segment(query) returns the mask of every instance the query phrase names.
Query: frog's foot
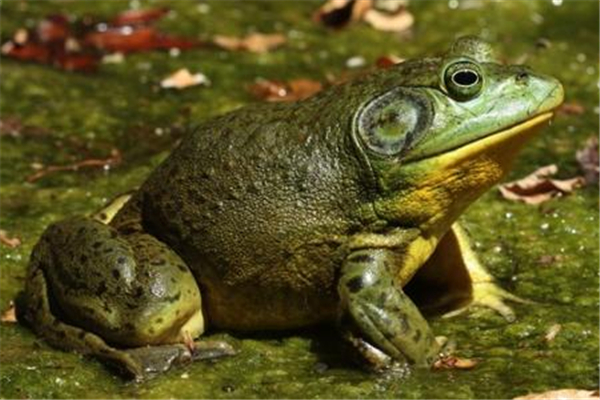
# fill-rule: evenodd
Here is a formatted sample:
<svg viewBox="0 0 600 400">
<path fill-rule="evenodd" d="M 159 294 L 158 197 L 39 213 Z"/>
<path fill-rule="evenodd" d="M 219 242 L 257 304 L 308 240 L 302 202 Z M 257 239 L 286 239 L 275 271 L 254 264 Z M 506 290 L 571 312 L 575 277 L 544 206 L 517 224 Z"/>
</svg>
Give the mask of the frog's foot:
<svg viewBox="0 0 600 400">
<path fill-rule="evenodd" d="M 510 301 L 525 304 L 533 304 L 534 302 L 521 298 L 508 292 L 496 284 L 492 276 L 481 263 L 479 259 L 472 248 L 470 240 L 463 228 L 458 224 L 454 224 L 451 230 L 448 234 L 454 236 L 454 238 L 446 238 L 455 242 L 460 253 L 460 260 L 464 265 L 469 276 L 472 285 L 470 302 L 462 307 L 447 313 L 443 317 L 452 317 L 464 313 L 472 308 L 483 307 L 489 308 L 497 312 L 509 322 L 514 321 L 516 317 L 511 307 L 505 301 Z"/>
<path fill-rule="evenodd" d="M 489 308 L 497 312 L 509 322 L 513 322 L 516 318 L 515 314 L 511 307 L 505 301 L 510 301 L 525 304 L 534 304 L 534 302 L 529 300 L 523 299 L 504 290 L 492 281 L 486 282 L 473 282 L 472 294 L 472 298 L 469 304 L 463 307 L 444 314 L 442 318 L 451 318 L 462 314 L 474 308 L 482 307 Z"/>
<path fill-rule="evenodd" d="M 377 369 L 384 368 L 390 364 L 390 360 L 403 362 L 421 367 L 430 367 L 438 355 L 439 347 L 432 334 L 427 323 L 409 297 L 397 288 L 387 266 L 398 261 L 392 251 L 381 249 L 367 249 L 355 251 L 349 255 L 344 264 L 338 287 L 342 309 L 341 323 L 354 328 L 355 333 L 346 336 L 363 357 Z"/>
<path fill-rule="evenodd" d="M 139 233 L 123 236 L 111 227 L 86 217 L 61 222 L 50 226 L 32 252 L 26 287 L 17 304 L 18 317 L 27 323 L 41 336 L 57 347 L 95 356 L 115 366 L 126 375 L 139 380 L 165 370 L 175 364 L 232 354 L 231 348 L 227 344 L 211 342 L 191 342 L 190 338 L 197 338 L 204 330 L 200 293 L 193 276 L 178 255 L 150 235 Z"/>
</svg>

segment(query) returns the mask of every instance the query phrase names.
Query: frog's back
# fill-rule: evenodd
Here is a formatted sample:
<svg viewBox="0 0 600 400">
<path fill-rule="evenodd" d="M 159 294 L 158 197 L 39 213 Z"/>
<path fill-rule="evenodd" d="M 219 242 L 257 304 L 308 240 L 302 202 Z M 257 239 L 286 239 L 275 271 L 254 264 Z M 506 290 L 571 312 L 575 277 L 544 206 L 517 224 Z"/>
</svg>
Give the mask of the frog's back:
<svg viewBox="0 0 600 400">
<path fill-rule="evenodd" d="M 145 228 L 176 250 L 189 264 L 201 284 L 210 321 L 219 326 L 249 329 L 286 328 L 305 325 L 331 318 L 336 306 L 335 274 L 341 255 L 339 247 L 347 234 L 362 229 L 356 213 L 369 195 L 359 181 L 363 178 L 355 155 L 346 135 L 341 134 L 342 126 L 321 125 L 322 110 L 313 109 L 316 103 L 265 105 L 241 109 L 212 120 L 196 129 L 151 176 L 141 189 L 141 208 Z"/>
</svg>

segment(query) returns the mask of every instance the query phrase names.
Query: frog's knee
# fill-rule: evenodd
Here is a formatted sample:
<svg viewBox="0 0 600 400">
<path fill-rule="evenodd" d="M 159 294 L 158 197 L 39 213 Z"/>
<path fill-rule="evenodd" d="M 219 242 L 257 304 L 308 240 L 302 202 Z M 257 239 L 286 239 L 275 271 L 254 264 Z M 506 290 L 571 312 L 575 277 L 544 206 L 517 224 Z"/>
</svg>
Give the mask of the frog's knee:
<svg viewBox="0 0 600 400">
<path fill-rule="evenodd" d="M 32 254 L 31 271 L 42 270 L 46 281 L 47 295 L 54 307 L 52 311 L 63 320 L 100 336 L 109 343 L 128 347 L 181 342 L 200 335 L 204 329 L 200 293 L 194 277 L 178 255 L 152 236 L 140 233 L 126 236 L 122 236 L 113 228 L 89 219 L 75 219 L 52 225 L 46 232 Z"/>
</svg>

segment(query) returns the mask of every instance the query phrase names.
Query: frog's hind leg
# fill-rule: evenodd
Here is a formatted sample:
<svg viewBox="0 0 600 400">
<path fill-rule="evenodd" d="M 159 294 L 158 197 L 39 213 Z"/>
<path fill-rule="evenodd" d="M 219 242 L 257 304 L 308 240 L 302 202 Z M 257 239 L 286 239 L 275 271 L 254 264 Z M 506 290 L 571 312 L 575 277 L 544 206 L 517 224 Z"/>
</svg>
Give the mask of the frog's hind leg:
<svg viewBox="0 0 600 400">
<path fill-rule="evenodd" d="M 167 369 L 173 364 L 199 358 L 232 354 L 231 348 L 219 342 L 200 342 L 196 346 L 192 340 L 204 331 L 199 289 L 192 275 L 181 259 L 165 245 L 150 235 L 139 233 L 123 236 L 113 228 L 88 218 L 77 218 L 50 225 L 32 252 L 26 287 L 17 302 L 18 317 L 54 346 L 96 356 L 117 367 L 121 371 L 139 380 Z"/>
<path fill-rule="evenodd" d="M 426 263 L 413 278 L 406 288 L 407 293 L 424 309 L 437 312 L 444 311 L 444 317 L 450 317 L 458 315 L 474 307 L 485 307 L 493 309 L 501 315 L 508 321 L 513 321 L 515 317 L 513 310 L 505 301 L 510 301 L 522 303 L 530 303 L 530 301 L 522 299 L 508 292 L 497 285 L 493 277 L 481 263 L 473 249 L 467 234 L 459 224 L 455 223 L 447 234 L 442 238 L 435 251 Z"/>
</svg>

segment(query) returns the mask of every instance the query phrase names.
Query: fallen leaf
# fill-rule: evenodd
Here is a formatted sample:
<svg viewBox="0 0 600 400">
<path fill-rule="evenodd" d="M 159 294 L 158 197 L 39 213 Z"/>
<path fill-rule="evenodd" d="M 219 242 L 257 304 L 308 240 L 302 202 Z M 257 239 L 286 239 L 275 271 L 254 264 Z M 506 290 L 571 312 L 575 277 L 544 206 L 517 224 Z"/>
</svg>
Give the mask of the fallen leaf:
<svg viewBox="0 0 600 400">
<path fill-rule="evenodd" d="M 201 43 L 196 41 L 183 38 L 168 36 L 158 32 L 154 27 L 148 27 L 144 26 L 134 28 L 130 26 L 125 26 L 121 27 L 114 27 L 103 30 L 90 33 L 84 37 L 84 42 L 103 51 L 112 53 L 117 52 L 127 53 L 143 51 L 172 49 L 170 48 L 187 49 L 192 48 L 200 45 Z"/>
<path fill-rule="evenodd" d="M 405 60 L 404 59 L 394 55 L 385 55 L 387 56 L 382 56 L 377 59 L 375 63 L 377 67 L 382 68 L 388 68 L 392 66 L 403 62 Z"/>
<path fill-rule="evenodd" d="M 406 8 L 407 3 L 405 0 L 393 1 L 388 0 L 384 1 L 378 0 L 329 0 L 316 11 L 313 15 L 313 20 L 318 21 L 329 27 L 338 28 L 342 28 L 351 22 L 364 21 L 376 29 L 381 31 L 398 32 L 404 31 L 410 28 L 414 22 L 414 17 Z"/>
<path fill-rule="evenodd" d="M 550 342 L 554 340 L 558 334 L 562 329 L 562 325 L 560 324 L 554 324 L 549 328 L 544 337 L 545 342 Z"/>
<path fill-rule="evenodd" d="M 580 115 L 584 113 L 585 109 L 582 105 L 578 103 L 573 102 L 571 103 L 564 103 L 558 108 L 557 112 L 558 114 L 571 115 Z"/>
<path fill-rule="evenodd" d="M 162 18 L 170 11 L 166 6 L 162 8 L 146 9 L 140 10 L 134 9 L 125 11 L 119 14 L 112 20 L 112 24 L 118 26 L 138 24 L 150 23 L 158 20 Z"/>
<path fill-rule="evenodd" d="M 541 393 L 533 393 L 523 396 L 515 397 L 514 400 L 596 400 L 600 399 L 599 392 L 598 390 L 589 390 L 567 389 L 557 390 L 549 391 Z"/>
<path fill-rule="evenodd" d="M 45 166 L 26 178 L 26 181 L 30 183 L 34 182 L 52 173 L 66 171 L 76 171 L 82 168 L 96 167 L 97 168 L 105 168 L 114 166 L 120 164 L 122 161 L 122 157 L 120 151 L 115 148 L 111 150 L 110 157 L 105 159 L 88 159 L 67 165 L 57 165 Z"/>
<path fill-rule="evenodd" d="M 257 98 L 268 101 L 297 101 L 307 98 L 320 91 L 323 86 L 320 82 L 308 79 L 301 79 L 303 78 L 284 82 L 265 80 L 259 80 L 254 84 L 249 86 L 249 91 Z"/>
<path fill-rule="evenodd" d="M 537 261 L 540 265 L 547 266 L 555 263 L 555 262 L 563 260 L 564 257 L 561 255 L 541 255 L 537 260 Z"/>
<path fill-rule="evenodd" d="M 576 158 L 580 167 L 584 173 L 585 180 L 587 185 L 593 184 L 598 185 L 599 183 L 600 172 L 599 163 L 599 146 L 598 137 L 592 135 L 586 142 L 585 146 L 576 152 Z"/>
<path fill-rule="evenodd" d="M 21 245 L 21 240 L 17 237 L 10 237 L 6 231 L 0 229 L 0 243 L 1 243 L 11 248 L 15 248 Z"/>
<path fill-rule="evenodd" d="M 520 201 L 533 205 L 539 204 L 561 195 L 570 193 L 582 185 L 585 181 L 583 177 L 577 177 L 563 180 L 555 179 L 551 179 L 550 176 L 555 175 L 558 170 L 557 165 L 549 165 L 540 168 L 529 175 L 519 180 L 503 184 L 499 186 L 499 190 L 504 198 L 509 200 Z"/>
<path fill-rule="evenodd" d="M 231 36 L 217 35 L 213 36 L 213 43 L 219 47 L 228 50 L 236 51 L 237 50 L 243 50 L 256 53 L 265 53 L 278 47 L 286 43 L 287 40 L 285 36 L 281 34 L 272 34 L 252 33 L 245 37 L 241 38 Z"/>
<path fill-rule="evenodd" d="M 1 51 L 3 55 L 18 60 L 46 64 L 69 71 L 91 72 L 96 70 L 105 53 L 126 53 L 155 50 L 188 49 L 203 45 L 201 41 L 167 35 L 148 25 L 166 15 L 167 9 L 161 8 L 148 10 L 130 10 L 118 15 L 109 23 L 95 21 L 89 17 L 82 21 L 70 21 L 65 15 L 54 15 L 41 20 L 32 30 L 18 29 L 12 39 L 2 45 Z"/>
<path fill-rule="evenodd" d="M 0 322 L 9 323 L 15 323 L 17 322 L 15 306 L 13 301 L 10 301 L 9 306 L 2 314 L 0 317 Z"/>
<path fill-rule="evenodd" d="M 168 88 L 183 89 L 191 86 L 202 85 L 209 85 L 209 80 L 204 74 L 200 73 L 191 74 L 189 70 L 184 68 L 177 71 L 171 75 L 163 79 L 160 84 L 162 88 Z"/>
<path fill-rule="evenodd" d="M 319 8 L 313 15 L 313 20 L 320 22 L 329 27 L 336 28 L 340 28 L 352 21 L 359 21 L 372 6 L 373 2 L 372 0 L 329 0 Z"/>
<path fill-rule="evenodd" d="M 434 363 L 433 368 L 434 370 L 455 369 L 471 369 L 475 367 L 478 363 L 476 360 L 456 357 L 457 356 L 446 356 L 439 359 Z"/>
<path fill-rule="evenodd" d="M 396 32 L 400 32 L 408 30 L 414 23 L 414 16 L 405 8 L 401 8 L 400 10 L 394 13 L 387 13 L 379 11 L 375 9 L 371 9 L 366 12 L 363 19 L 374 28 L 381 31 Z"/>
</svg>

